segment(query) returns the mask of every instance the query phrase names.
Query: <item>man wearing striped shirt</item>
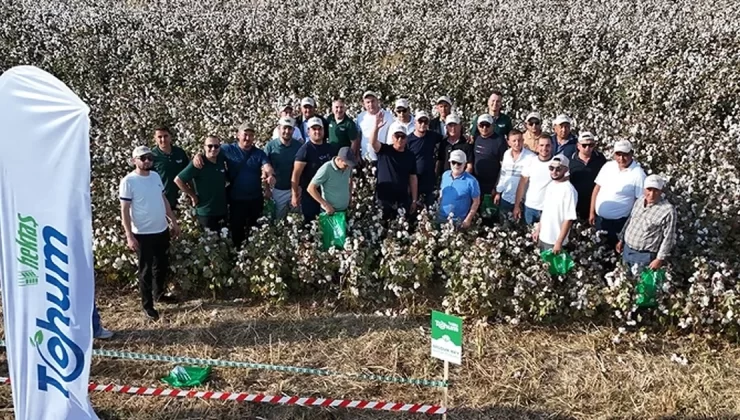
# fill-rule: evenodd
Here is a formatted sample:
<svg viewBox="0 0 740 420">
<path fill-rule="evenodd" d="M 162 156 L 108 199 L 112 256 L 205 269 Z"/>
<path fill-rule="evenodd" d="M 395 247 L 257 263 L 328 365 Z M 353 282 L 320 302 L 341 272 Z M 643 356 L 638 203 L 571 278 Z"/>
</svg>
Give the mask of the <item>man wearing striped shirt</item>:
<svg viewBox="0 0 740 420">
<path fill-rule="evenodd" d="M 647 267 L 653 270 L 661 268 L 676 242 L 676 212 L 674 206 L 663 197 L 662 192 L 666 181 L 658 175 L 650 175 L 644 181 L 644 197 L 636 201 L 629 217 L 619 236 L 616 250 L 623 255 L 623 262 L 630 267 L 637 266 L 638 272 Z"/>
</svg>

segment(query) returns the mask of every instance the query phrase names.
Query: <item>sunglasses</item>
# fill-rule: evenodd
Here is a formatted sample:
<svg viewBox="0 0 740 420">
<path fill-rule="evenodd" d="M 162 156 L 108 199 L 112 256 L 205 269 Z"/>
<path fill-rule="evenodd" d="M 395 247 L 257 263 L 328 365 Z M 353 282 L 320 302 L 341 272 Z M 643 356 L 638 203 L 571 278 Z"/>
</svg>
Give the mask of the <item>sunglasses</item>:
<svg viewBox="0 0 740 420">
<path fill-rule="evenodd" d="M 210 150 L 213 149 L 219 149 L 220 147 L 220 145 L 218 144 L 209 144 L 205 146 Z"/>
<path fill-rule="evenodd" d="M 397 111 L 395 112 L 400 113 L 407 113 L 408 111 L 408 109 L 399 108 L 395 110 Z"/>
<path fill-rule="evenodd" d="M 549 169 L 551 172 L 554 171 L 559 171 L 564 169 L 566 167 L 562 166 L 557 166 L 559 167 L 549 167 Z"/>
<path fill-rule="evenodd" d="M 141 161 L 154 161 L 154 156 L 148 155 L 144 155 L 146 156 L 140 156 L 139 159 Z"/>
<path fill-rule="evenodd" d="M 394 134 L 393 136 L 395 139 L 402 140 L 406 139 L 407 136 L 404 134 Z"/>
<path fill-rule="evenodd" d="M 528 123 L 531 126 L 541 125 L 541 121 L 533 120 L 528 121 Z"/>
<path fill-rule="evenodd" d="M 460 166 L 464 164 L 461 162 L 451 161 L 453 162 L 450 162 L 452 166 Z"/>
<path fill-rule="evenodd" d="M 491 127 L 491 124 L 489 123 L 485 123 L 485 122 L 483 123 L 479 123 L 478 126 L 483 128 L 487 128 Z"/>
<path fill-rule="evenodd" d="M 581 146 L 585 148 L 590 148 L 595 147 L 595 143 L 582 143 Z"/>
<path fill-rule="evenodd" d="M 429 124 L 429 120 L 427 119 L 419 119 L 418 122 L 420 124 Z"/>
</svg>

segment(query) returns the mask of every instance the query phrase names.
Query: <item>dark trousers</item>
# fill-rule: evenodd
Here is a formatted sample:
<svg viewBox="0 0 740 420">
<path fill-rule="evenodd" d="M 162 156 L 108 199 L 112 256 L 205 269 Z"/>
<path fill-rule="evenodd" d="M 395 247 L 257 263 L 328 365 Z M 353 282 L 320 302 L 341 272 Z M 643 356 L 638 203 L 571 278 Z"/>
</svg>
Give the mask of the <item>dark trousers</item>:
<svg viewBox="0 0 740 420">
<path fill-rule="evenodd" d="M 301 195 L 301 209 L 304 219 L 304 223 L 308 224 L 316 218 L 320 214 L 321 210 L 320 204 L 315 200 L 311 196 L 305 188 Z"/>
<path fill-rule="evenodd" d="M 419 192 L 419 198 L 424 205 L 424 206 L 429 207 L 433 206 L 437 199 L 433 190 L 427 190 L 429 191 Z"/>
<path fill-rule="evenodd" d="M 224 226 L 225 216 L 201 216 L 197 216 L 197 220 L 201 228 L 205 230 L 207 229 L 215 232 L 219 232 Z"/>
<path fill-rule="evenodd" d="M 595 226 L 596 230 L 602 230 L 607 232 L 607 244 L 610 249 L 614 249 L 618 241 L 618 236 L 621 231 L 626 223 L 628 218 L 626 217 L 618 219 L 605 219 L 599 216 L 596 217 Z"/>
<path fill-rule="evenodd" d="M 405 211 L 405 216 L 408 217 L 411 203 L 410 197 L 401 198 L 391 199 L 386 198 L 384 199 L 378 198 L 378 202 L 382 209 L 383 220 L 391 220 L 399 216 L 398 209 L 403 208 Z"/>
<path fill-rule="evenodd" d="M 248 231 L 257 224 L 257 221 L 261 216 L 263 212 L 264 198 L 261 197 L 257 199 L 247 200 L 232 200 L 230 203 L 230 229 L 233 243 L 236 248 L 240 247 L 248 235 Z"/>
<path fill-rule="evenodd" d="M 137 254 L 139 259 L 138 276 L 139 288 L 141 296 L 142 305 L 144 309 L 153 309 L 154 299 L 158 300 L 165 290 L 165 283 L 168 270 L 168 251 L 170 240 L 169 228 L 161 233 L 153 234 L 136 234 L 134 235 L 139 245 Z"/>
</svg>

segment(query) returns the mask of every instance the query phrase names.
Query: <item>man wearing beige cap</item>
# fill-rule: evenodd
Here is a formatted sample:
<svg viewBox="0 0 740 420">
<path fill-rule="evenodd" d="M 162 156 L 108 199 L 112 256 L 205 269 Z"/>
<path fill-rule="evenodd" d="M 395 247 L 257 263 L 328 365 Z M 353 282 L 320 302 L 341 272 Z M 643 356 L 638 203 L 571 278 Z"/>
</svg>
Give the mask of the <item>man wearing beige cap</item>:
<svg viewBox="0 0 740 420">
<path fill-rule="evenodd" d="M 415 119 L 414 119 L 410 109 L 410 104 L 408 100 L 403 98 L 396 100 L 394 109 L 395 117 L 395 122 L 400 124 L 405 127 L 407 136 L 414 132 L 415 126 Z M 392 145 L 394 141 L 392 135 L 388 132 L 385 142 Z"/>
<path fill-rule="evenodd" d="M 433 131 L 439 134 L 443 137 L 447 136 L 446 127 L 446 119 L 448 115 L 450 115 L 453 103 L 451 98 L 448 96 L 441 96 L 437 101 L 435 107 L 438 115 L 431 119 L 429 126 L 429 130 Z"/>
<path fill-rule="evenodd" d="M 580 219 L 586 222 L 589 218 L 592 192 L 595 186 L 595 180 L 600 170 L 606 162 L 604 155 L 596 149 L 597 144 L 594 135 L 590 132 L 584 131 L 579 134 L 577 148 L 579 150 L 570 157 L 570 181 L 576 189 L 578 193 L 577 214 Z"/>
<path fill-rule="evenodd" d="M 641 166 L 633 158 L 633 146 L 628 140 L 620 140 L 614 144 L 614 160 L 608 161 L 601 169 L 595 181 L 595 186 L 592 194 L 589 221 L 598 230 L 607 231 L 607 244 L 611 249 L 615 246 L 618 240 L 617 236 L 624 226 L 636 200 L 642 196 L 645 173 Z"/>
<path fill-rule="evenodd" d="M 435 201 L 436 173 L 435 153 L 439 145 L 442 141 L 442 136 L 436 132 L 429 130 L 430 119 L 428 113 L 424 111 L 418 111 L 415 116 L 416 122 L 414 132 L 408 135 L 407 140 L 407 148 L 413 152 L 416 160 L 418 185 L 420 204 L 427 206 L 433 205 Z"/>
<path fill-rule="evenodd" d="M 308 141 L 310 136 L 309 131 L 308 121 L 313 118 L 319 118 L 322 122 L 324 129 L 323 131 L 324 135 L 324 140 L 328 140 L 328 133 L 329 133 L 327 120 L 322 116 L 316 114 L 316 101 L 310 97 L 304 97 L 301 101 L 301 114 L 296 120 L 296 129 L 300 132 L 304 142 Z"/>
<path fill-rule="evenodd" d="M 536 154 L 537 149 L 538 139 L 542 132 L 542 119 L 539 112 L 533 111 L 528 114 L 525 119 L 525 126 L 526 130 L 523 136 L 524 143 L 523 146 Z"/>
<path fill-rule="evenodd" d="M 451 169 L 445 172 L 442 176 L 440 188 L 440 220 L 444 222 L 451 219 L 455 225 L 458 225 L 463 228 L 467 228 L 471 226 L 481 201 L 481 192 L 479 184 L 475 177 L 465 171 L 465 167 L 467 158 L 465 153 L 460 150 L 454 150 L 449 158 Z"/>
<path fill-rule="evenodd" d="M 563 155 L 556 155 L 549 163 L 548 167 L 552 181 L 547 186 L 545 192 L 545 205 L 539 221 L 536 225 L 533 235 L 533 239 L 538 242 L 540 249 L 552 249 L 554 254 L 560 253 L 563 246 L 567 244 L 569 230 L 577 217 L 576 212 L 577 192 L 568 179 L 569 159 Z"/>
<path fill-rule="evenodd" d="M 291 199 L 291 180 L 296 154 L 303 144 L 302 140 L 296 140 L 292 134 L 296 131 L 294 127 L 295 123 L 294 119 L 290 117 L 281 117 L 277 126 L 280 130 L 280 136 L 269 141 L 265 147 L 265 153 L 275 173 L 275 184 L 272 190 L 272 198 L 275 204 L 276 216 L 279 219 L 286 216 L 290 207 Z"/>
<path fill-rule="evenodd" d="M 552 151 L 554 155 L 561 154 L 565 156 L 572 156 L 576 151 L 577 138 L 575 136 L 571 131 L 571 120 L 566 114 L 559 114 L 553 122 L 553 127 L 554 133 L 551 137 L 552 147 Z"/>
<path fill-rule="evenodd" d="M 372 146 L 371 136 L 376 126 L 376 117 L 378 113 L 383 113 L 383 119 L 387 123 L 378 131 L 378 138 L 384 141 L 387 137 L 388 128 L 393 120 L 393 114 L 389 111 L 381 108 L 380 103 L 380 95 L 372 91 L 367 91 L 362 95 L 363 105 L 365 110 L 358 115 L 356 123 L 360 134 L 361 143 L 360 146 L 360 157 L 373 162 L 377 160 L 377 156 Z"/>
<path fill-rule="evenodd" d="M 628 219 L 619 235 L 619 241 L 616 246 L 617 252 L 622 253 L 624 263 L 638 273 L 645 267 L 656 270 L 662 267 L 665 261 L 670 255 L 676 241 L 676 212 L 674 206 L 663 197 L 663 192 L 665 185 L 665 180 L 658 175 L 651 175 L 645 178 L 644 187 L 644 197 L 635 202 Z"/>
<path fill-rule="evenodd" d="M 492 126 L 494 134 L 504 136 L 508 135 L 509 131 L 513 128 L 511 118 L 507 115 L 501 112 L 503 101 L 503 94 L 498 91 L 494 91 L 490 96 L 487 103 L 488 107 L 488 113 L 492 118 Z M 473 119 L 470 130 L 471 136 L 473 139 L 480 134 L 479 133 L 477 123 L 477 117 Z"/>
</svg>

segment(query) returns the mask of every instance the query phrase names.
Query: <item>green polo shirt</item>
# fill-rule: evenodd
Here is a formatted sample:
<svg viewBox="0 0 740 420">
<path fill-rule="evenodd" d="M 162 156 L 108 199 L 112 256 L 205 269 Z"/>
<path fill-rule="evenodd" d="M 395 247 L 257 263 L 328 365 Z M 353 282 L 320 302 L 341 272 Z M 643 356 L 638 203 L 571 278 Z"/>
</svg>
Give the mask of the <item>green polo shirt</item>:
<svg viewBox="0 0 740 420">
<path fill-rule="evenodd" d="M 226 183 L 227 178 L 226 171 L 226 158 L 220 153 L 217 158 L 216 164 L 205 158 L 203 168 L 199 169 L 194 166 L 192 162 L 176 176 L 186 183 L 193 181 L 198 199 L 198 204 L 196 207 L 196 214 L 199 216 L 224 216 L 227 212 Z"/>
<path fill-rule="evenodd" d="M 272 139 L 267 144 L 264 150 L 275 173 L 276 182 L 274 188 L 280 190 L 291 190 L 291 178 L 296 154 L 304 143 L 292 138 L 290 144 L 286 146 L 280 139 Z"/>
<path fill-rule="evenodd" d="M 347 147 L 351 146 L 351 143 L 358 138 L 358 132 L 356 124 L 350 117 L 345 115 L 344 119 L 340 122 L 336 122 L 335 117 L 332 113 L 327 119 L 329 126 L 329 134 L 328 143 L 336 145 L 337 149 L 343 147 Z"/>
<path fill-rule="evenodd" d="M 513 128 L 511 118 L 507 115 L 501 112 L 498 117 L 494 117 L 493 128 L 496 135 L 508 136 L 509 131 Z M 470 129 L 471 135 L 474 138 L 479 135 L 477 124 L 477 120 L 478 116 L 475 116 L 472 121 Z"/>
<path fill-rule="evenodd" d="M 165 153 L 159 147 L 155 147 L 151 150 L 154 156 L 154 169 L 160 176 L 164 187 L 164 191 L 170 205 L 173 209 L 176 207 L 179 194 L 179 189 L 174 182 L 175 177 L 189 164 L 190 160 L 186 152 L 182 149 L 173 145 L 170 154 Z"/>
<path fill-rule="evenodd" d="M 342 211 L 346 210 L 349 204 L 350 196 L 349 185 L 352 171 L 349 167 L 343 171 L 338 168 L 333 159 L 321 166 L 312 180 L 311 183 L 321 187 L 322 197 L 337 211 Z"/>
</svg>

